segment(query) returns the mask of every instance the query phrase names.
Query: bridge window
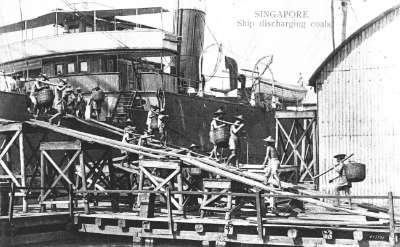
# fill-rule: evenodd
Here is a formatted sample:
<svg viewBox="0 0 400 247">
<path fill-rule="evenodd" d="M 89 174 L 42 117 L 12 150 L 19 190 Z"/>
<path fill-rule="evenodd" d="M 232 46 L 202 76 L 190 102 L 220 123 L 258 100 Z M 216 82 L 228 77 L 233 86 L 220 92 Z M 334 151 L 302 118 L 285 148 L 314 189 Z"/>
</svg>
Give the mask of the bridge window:
<svg viewBox="0 0 400 247">
<path fill-rule="evenodd" d="M 68 72 L 69 74 L 74 73 L 75 73 L 75 63 L 68 63 Z"/>
<path fill-rule="evenodd" d="M 114 72 L 113 60 L 107 60 L 107 72 Z"/>
<path fill-rule="evenodd" d="M 87 61 L 81 61 L 80 64 L 80 72 L 88 72 L 88 65 Z"/>
<path fill-rule="evenodd" d="M 56 74 L 63 74 L 64 72 L 63 68 L 63 64 L 56 64 Z"/>
</svg>

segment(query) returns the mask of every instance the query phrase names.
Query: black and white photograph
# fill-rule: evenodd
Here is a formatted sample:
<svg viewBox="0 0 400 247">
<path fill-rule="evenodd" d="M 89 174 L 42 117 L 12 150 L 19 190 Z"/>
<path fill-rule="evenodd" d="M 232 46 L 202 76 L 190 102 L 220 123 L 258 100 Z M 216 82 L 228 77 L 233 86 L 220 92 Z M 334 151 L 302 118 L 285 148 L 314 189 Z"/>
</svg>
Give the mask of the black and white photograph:
<svg viewBox="0 0 400 247">
<path fill-rule="evenodd" d="M 305 246 L 400 246 L 400 153 L 400 76 L 400 0 L 92 0 L 0 0 L 0 247 L 106 247 L 146 246 L 173 247 L 199 246 L 208 247 Z"/>
</svg>

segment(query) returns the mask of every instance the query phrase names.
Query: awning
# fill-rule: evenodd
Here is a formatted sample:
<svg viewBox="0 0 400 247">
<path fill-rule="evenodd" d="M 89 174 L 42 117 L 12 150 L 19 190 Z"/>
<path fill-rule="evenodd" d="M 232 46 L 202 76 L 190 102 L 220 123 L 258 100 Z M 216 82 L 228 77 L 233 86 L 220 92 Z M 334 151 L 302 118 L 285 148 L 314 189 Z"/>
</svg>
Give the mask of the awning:
<svg viewBox="0 0 400 247">
<path fill-rule="evenodd" d="M 113 20 L 117 16 L 129 16 L 136 15 L 153 14 L 165 12 L 168 12 L 168 10 L 161 7 L 151 7 L 147 8 L 142 8 L 120 9 L 105 10 L 83 11 L 57 11 L 40 16 L 33 19 L 28 20 L 15 23 L 0 27 L 0 34 L 3 33 L 13 32 L 28 29 L 36 28 L 44 26 L 57 24 L 62 26 L 65 21 L 71 21 L 75 19 L 83 18 L 83 17 L 92 19 L 95 15 L 98 18 Z"/>
</svg>

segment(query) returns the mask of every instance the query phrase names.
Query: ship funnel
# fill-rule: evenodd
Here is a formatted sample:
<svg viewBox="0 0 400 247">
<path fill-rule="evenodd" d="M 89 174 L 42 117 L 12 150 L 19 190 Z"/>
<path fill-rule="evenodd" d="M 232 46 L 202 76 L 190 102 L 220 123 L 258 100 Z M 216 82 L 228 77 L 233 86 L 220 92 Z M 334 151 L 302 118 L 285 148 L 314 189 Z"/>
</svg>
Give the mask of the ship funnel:
<svg viewBox="0 0 400 247">
<path fill-rule="evenodd" d="M 180 78 L 180 87 L 186 87 L 199 88 L 200 81 L 200 77 L 198 69 L 199 67 L 199 60 L 203 49 L 204 41 L 205 13 L 205 0 L 186 0 L 184 1 L 177 1 L 174 15 L 174 33 L 181 38 L 180 49 L 180 55 L 175 64 Z"/>
</svg>

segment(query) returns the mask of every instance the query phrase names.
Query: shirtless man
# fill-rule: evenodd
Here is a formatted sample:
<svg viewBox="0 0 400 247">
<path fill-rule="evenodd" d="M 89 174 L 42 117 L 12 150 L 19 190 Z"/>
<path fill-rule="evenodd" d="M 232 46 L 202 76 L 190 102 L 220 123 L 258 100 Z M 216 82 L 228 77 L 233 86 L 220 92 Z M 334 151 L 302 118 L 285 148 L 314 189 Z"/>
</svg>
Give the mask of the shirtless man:
<svg viewBox="0 0 400 247">
<path fill-rule="evenodd" d="M 158 124 L 158 108 L 159 110 L 158 106 L 154 105 L 150 105 L 150 110 L 147 117 L 146 124 L 148 127 L 147 132 L 150 134 L 154 133 L 153 132 L 152 125 L 151 127 L 154 117 L 157 121 L 157 126 Z"/>
<path fill-rule="evenodd" d="M 219 124 L 221 123 L 217 120 L 222 120 L 223 115 L 225 115 L 225 113 L 220 109 L 219 109 L 213 114 L 217 117 L 214 117 L 211 123 L 209 135 L 210 139 L 210 141 L 213 145 L 213 149 L 210 154 L 210 158 L 214 158 L 212 157 L 218 158 L 217 147 L 217 145 L 215 141 L 215 133 L 214 133 L 216 129 L 221 128 L 225 126 L 225 124 Z"/>
<path fill-rule="evenodd" d="M 265 174 L 265 180 L 267 184 L 268 182 L 270 177 L 272 176 L 272 178 L 276 180 L 277 183 L 279 188 L 281 189 L 281 184 L 280 179 L 277 172 L 280 166 L 280 162 L 278 158 L 278 154 L 277 151 L 273 145 L 276 141 L 270 136 L 262 140 L 267 143 L 266 154 L 263 164 L 263 167 L 266 173 Z"/>
<path fill-rule="evenodd" d="M 45 81 L 41 78 L 40 78 L 36 80 L 32 83 L 30 95 L 30 98 L 32 103 L 32 107 L 31 111 L 37 118 L 37 95 L 38 91 L 44 88 L 46 86 L 42 86 L 42 82 L 44 82 Z"/>
<path fill-rule="evenodd" d="M 240 148 L 240 143 L 239 132 L 244 126 L 244 120 L 242 115 L 238 115 L 240 116 L 235 116 L 236 120 L 230 129 L 229 148 L 231 152 L 231 154 L 228 159 L 226 163 L 227 164 L 231 164 L 233 160 L 235 160 L 235 164 L 237 168 L 239 166 Z"/>
</svg>

